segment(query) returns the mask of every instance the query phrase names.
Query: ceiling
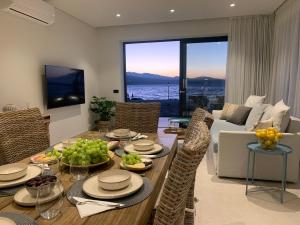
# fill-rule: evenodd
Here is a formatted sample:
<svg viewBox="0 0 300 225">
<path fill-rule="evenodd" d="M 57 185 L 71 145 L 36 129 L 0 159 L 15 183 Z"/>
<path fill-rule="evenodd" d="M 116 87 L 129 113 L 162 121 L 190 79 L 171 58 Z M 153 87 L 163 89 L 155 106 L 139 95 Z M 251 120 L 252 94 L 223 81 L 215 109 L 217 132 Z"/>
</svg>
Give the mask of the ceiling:
<svg viewBox="0 0 300 225">
<path fill-rule="evenodd" d="M 200 19 L 217 18 L 248 15 L 269 14 L 275 11 L 285 0 L 48 0 L 49 3 L 52 4 L 59 9 L 69 14 L 94 27 L 112 26 L 121 25 L 137 24 L 179 21 Z M 236 7 L 230 7 L 230 3 L 235 3 Z M 170 13 L 169 9 L 175 9 L 175 13 Z M 118 13 L 122 15 L 119 17 L 115 17 Z"/>
</svg>

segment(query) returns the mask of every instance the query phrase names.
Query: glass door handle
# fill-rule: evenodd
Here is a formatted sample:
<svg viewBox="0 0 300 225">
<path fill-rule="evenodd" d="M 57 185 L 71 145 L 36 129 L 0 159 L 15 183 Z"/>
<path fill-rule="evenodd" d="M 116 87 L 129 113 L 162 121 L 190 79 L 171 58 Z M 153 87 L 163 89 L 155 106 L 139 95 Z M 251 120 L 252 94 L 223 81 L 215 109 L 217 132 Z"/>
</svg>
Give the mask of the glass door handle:
<svg viewBox="0 0 300 225">
<path fill-rule="evenodd" d="M 183 94 L 187 91 L 184 90 L 180 90 L 179 93 L 181 94 Z"/>
</svg>

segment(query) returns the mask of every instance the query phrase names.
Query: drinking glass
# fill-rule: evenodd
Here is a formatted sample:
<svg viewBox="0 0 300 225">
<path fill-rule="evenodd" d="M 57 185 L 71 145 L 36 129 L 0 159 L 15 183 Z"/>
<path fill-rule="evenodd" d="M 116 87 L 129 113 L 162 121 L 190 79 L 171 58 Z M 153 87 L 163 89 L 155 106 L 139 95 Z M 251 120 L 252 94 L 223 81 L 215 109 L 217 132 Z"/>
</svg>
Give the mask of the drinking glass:
<svg viewBox="0 0 300 225">
<path fill-rule="evenodd" d="M 72 175 L 73 179 L 73 180 L 77 181 L 85 179 L 88 175 L 89 170 L 86 161 L 84 161 L 75 156 L 73 157 L 71 157 L 70 164 L 70 174 Z"/>
<path fill-rule="evenodd" d="M 61 209 L 63 204 L 63 187 L 59 179 L 57 179 L 57 180 L 54 184 L 47 183 L 49 184 L 43 184 L 40 186 L 38 188 L 36 200 L 36 210 L 41 217 L 45 219 L 50 220 L 56 217 L 61 213 Z M 45 190 L 50 188 L 51 185 L 54 185 L 53 189 L 50 194 L 59 193 L 57 198 L 51 201 L 46 201 L 44 200 L 50 197 L 48 196 L 44 196 L 44 192 Z"/>
<path fill-rule="evenodd" d="M 131 133 L 129 129 L 128 132 L 125 136 L 120 139 L 120 145 L 123 149 L 127 146 L 131 144 L 131 135 L 130 135 Z"/>
<path fill-rule="evenodd" d="M 52 161 L 48 163 L 48 165 L 50 169 L 50 174 L 53 175 L 59 174 L 60 170 L 61 172 L 60 168 L 61 164 L 60 166 L 60 159 L 57 158 L 57 159 L 50 160 Z"/>
</svg>

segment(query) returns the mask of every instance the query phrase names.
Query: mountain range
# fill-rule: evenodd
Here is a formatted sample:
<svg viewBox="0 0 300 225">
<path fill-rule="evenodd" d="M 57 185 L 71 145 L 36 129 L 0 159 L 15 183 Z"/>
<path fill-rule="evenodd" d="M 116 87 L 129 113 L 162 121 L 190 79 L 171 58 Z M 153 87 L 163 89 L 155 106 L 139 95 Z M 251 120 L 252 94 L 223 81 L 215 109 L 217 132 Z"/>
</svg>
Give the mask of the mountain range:
<svg viewBox="0 0 300 225">
<path fill-rule="evenodd" d="M 166 84 L 164 85 L 171 84 L 178 84 L 179 82 L 179 76 L 171 77 L 155 74 L 145 73 L 127 72 L 126 75 L 126 84 L 129 85 L 153 85 Z M 225 83 L 225 79 L 220 79 L 207 76 L 198 76 L 200 77 L 192 78 L 188 78 L 187 81 L 188 85 L 206 86 L 223 87 L 224 87 Z"/>
</svg>

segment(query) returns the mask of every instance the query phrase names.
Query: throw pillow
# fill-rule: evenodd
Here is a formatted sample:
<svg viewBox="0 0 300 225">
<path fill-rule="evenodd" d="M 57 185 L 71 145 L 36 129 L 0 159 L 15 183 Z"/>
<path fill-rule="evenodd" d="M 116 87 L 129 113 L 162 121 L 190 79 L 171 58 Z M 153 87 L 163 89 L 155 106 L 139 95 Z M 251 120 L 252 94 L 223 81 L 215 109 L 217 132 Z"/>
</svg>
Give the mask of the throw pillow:
<svg viewBox="0 0 300 225">
<path fill-rule="evenodd" d="M 274 120 L 270 119 L 265 121 L 260 121 L 254 125 L 254 129 L 253 129 L 254 131 L 258 129 L 266 129 L 273 126 L 273 121 Z"/>
<path fill-rule="evenodd" d="M 265 109 L 268 106 L 265 104 L 256 104 L 258 105 L 254 106 L 249 115 L 246 121 L 245 129 L 248 131 L 252 131 L 253 130 L 255 125 L 260 121 L 264 113 Z"/>
<path fill-rule="evenodd" d="M 252 108 L 240 105 L 234 112 L 227 120 L 227 121 L 237 125 L 244 125 L 247 119 Z"/>
<path fill-rule="evenodd" d="M 288 107 L 282 100 L 275 104 L 272 110 L 272 117 L 271 117 L 273 121 L 273 126 L 279 130 L 282 131 L 286 131 L 281 129 L 286 129 L 287 125 L 285 124 L 282 124 L 284 117 L 287 113 L 289 111 L 290 107 Z M 282 127 L 282 125 L 286 126 L 284 127 Z"/>
<path fill-rule="evenodd" d="M 265 109 L 264 112 L 264 113 L 261 119 L 263 121 L 271 119 L 272 115 L 273 106 L 271 104 L 267 104 Z"/>
<path fill-rule="evenodd" d="M 223 108 L 222 113 L 222 114 L 220 119 L 225 120 L 226 120 L 231 117 L 234 112 L 238 109 L 239 105 L 227 103 L 226 102 Z"/>
<path fill-rule="evenodd" d="M 248 107 L 252 107 L 252 109 L 255 105 L 259 104 L 262 104 L 264 101 L 266 97 L 267 96 L 260 96 L 250 95 L 246 101 L 244 105 Z"/>
<path fill-rule="evenodd" d="M 291 114 L 290 116 L 290 111 L 287 111 L 287 112 L 282 119 L 281 125 L 280 127 L 280 131 L 282 132 L 286 132 L 288 128 L 290 122 L 290 118 Z"/>
</svg>

